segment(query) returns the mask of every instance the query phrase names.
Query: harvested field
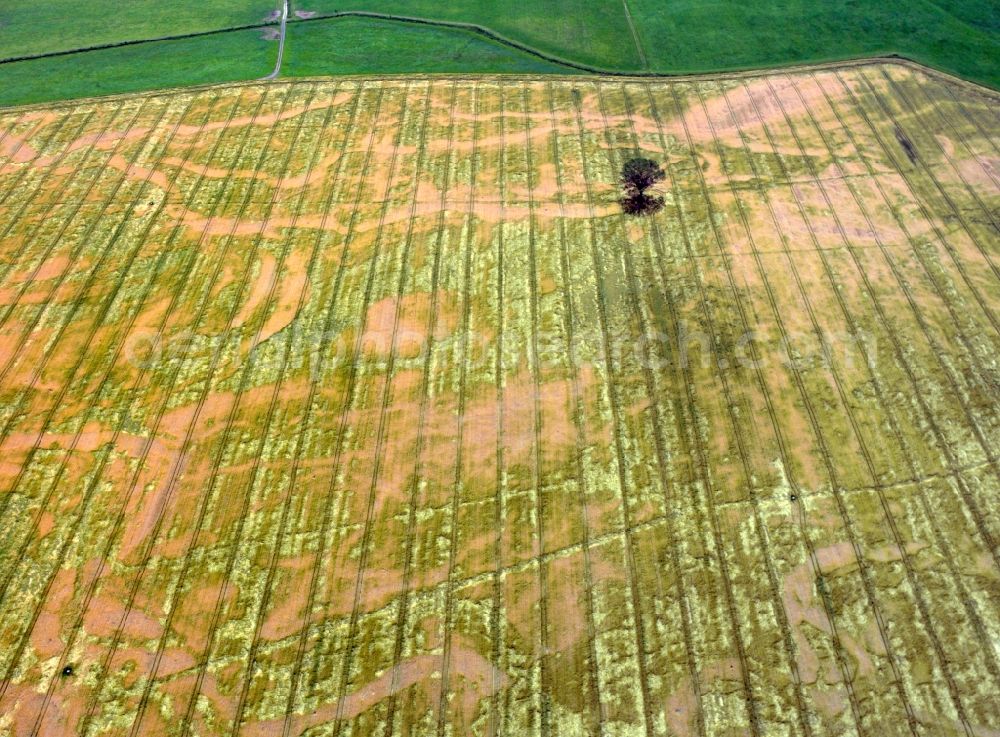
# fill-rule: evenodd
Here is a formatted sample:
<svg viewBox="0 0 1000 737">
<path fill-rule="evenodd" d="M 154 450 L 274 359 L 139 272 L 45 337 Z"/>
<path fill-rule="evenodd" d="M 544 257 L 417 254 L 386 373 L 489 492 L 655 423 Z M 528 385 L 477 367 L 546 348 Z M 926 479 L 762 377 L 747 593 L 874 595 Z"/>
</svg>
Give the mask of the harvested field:
<svg viewBox="0 0 1000 737">
<path fill-rule="evenodd" d="M 997 96 L 907 65 L 859 65 L 716 80 L 396 79 L 258 83 L 9 111 L 0 118 L 0 733 L 16 735 L 706 735 L 994 735 L 1000 733 L 1000 280 L 1000 141 Z M 637 151 L 666 163 L 665 207 L 653 217 L 625 220 L 617 203 L 616 172 Z"/>
</svg>

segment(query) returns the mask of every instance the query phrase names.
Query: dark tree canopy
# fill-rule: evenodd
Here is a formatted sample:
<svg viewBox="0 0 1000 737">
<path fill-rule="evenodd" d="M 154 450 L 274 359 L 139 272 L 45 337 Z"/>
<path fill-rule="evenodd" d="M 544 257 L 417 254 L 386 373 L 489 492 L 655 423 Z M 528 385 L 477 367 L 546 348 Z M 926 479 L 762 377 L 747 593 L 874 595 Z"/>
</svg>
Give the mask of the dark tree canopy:
<svg viewBox="0 0 1000 737">
<path fill-rule="evenodd" d="M 649 158 L 636 157 L 625 162 L 621 174 L 621 181 L 629 196 L 643 193 L 655 184 L 665 178 L 665 172 L 659 164 Z"/>
<path fill-rule="evenodd" d="M 649 194 L 647 190 L 666 176 L 662 167 L 654 161 L 646 158 L 636 157 L 625 162 L 621 174 L 621 180 L 625 193 L 620 202 L 625 213 L 631 215 L 645 215 L 654 213 L 663 207 L 664 200 L 662 196 Z"/>
</svg>

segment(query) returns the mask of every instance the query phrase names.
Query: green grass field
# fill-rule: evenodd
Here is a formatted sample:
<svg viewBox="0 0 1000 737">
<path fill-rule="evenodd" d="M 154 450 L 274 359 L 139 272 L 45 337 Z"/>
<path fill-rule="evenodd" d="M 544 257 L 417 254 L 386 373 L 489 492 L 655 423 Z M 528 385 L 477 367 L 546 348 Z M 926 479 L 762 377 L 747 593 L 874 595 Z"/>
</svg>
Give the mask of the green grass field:
<svg viewBox="0 0 1000 737">
<path fill-rule="evenodd" d="M 467 31 L 366 18 L 338 18 L 306 22 L 294 17 L 295 11 L 318 13 L 368 11 L 479 25 L 528 48 L 577 64 L 623 72 L 689 73 L 765 67 L 895 53 L 996 88 L 1000 86 L 1000 1 L 910 0 L 832 0 L 822 3 L 799 0 L 680 0 L 668 4 L 655 0 L 627 0 L 634 33 L 621 0 L 541 0 L 531 4 L 470 0 L 448 3 L 426 0 L 308 0 L 293 3 L 283 76 L 361 73 L 489 73 L 570 71 L 558 65 Z M 262 76 L 271 70 L 278 42 L 264 39 L 267 28 L 0 65 L 0 105 L 15 104 Z M 0 5 L 0 57 L 8 58 L 139 39 L 200 32 L 261 22 L 274 10 L 274 0 L 257 5 L 241 0 L 213 3 L 210 11 L 190 0 L 140 1 L 118 6 L 105 0 L 59 1 L 38 6 L 23 2 Z"/>
<path fill-rule="evenodd" d="M 483 71 L 503 73 L 566 73 L 562 67 L 518 51 L 470 32 L 362 18 L 344 18 L 330 21 L 294 24 L 289 27 L 286 52 L 282 70 L 286 76 L 309 76 L 334 74 L 385 73 L 405 73 L 417 70 L 427 73 L 459 73 L 467 71 Z"/>
<path fill-rule="evenodd" d="M 0 58 L 52 52 L 123 41 L 205 31 L 260 22 L 279 6 L 278 0 L 261 0 L 255 3 L 248 0 L 212 0 L 210 12 L 205 3 L 194 0 L 130 0 L 124 3 L 111 0 L 50 0 L 44 3 L 32 3 L 20 1 L 0 3 Z"/>
</svg>

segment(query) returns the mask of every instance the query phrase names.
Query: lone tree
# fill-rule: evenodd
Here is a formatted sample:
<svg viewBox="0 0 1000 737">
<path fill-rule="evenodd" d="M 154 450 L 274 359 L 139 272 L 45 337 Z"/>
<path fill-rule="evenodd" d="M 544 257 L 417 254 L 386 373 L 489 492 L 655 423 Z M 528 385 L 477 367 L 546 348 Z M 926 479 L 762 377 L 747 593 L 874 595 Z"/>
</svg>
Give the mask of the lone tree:
<svg viewBox="0 0 1000 737">
<path fill-rule="evenodd" d="M 624 211 L 628 214 L 637 215 L 652 214 L 659 210 L 664 204 L 663 196 L 648 194 L 648 190 L 657 183 L 665 179 L 665 173 L 662 167 L 651 159 L 636 157 L 625 162 L 623 166 L 620 179 L 624 190 L 624 194 L 620 201 Z"/>
</svg>

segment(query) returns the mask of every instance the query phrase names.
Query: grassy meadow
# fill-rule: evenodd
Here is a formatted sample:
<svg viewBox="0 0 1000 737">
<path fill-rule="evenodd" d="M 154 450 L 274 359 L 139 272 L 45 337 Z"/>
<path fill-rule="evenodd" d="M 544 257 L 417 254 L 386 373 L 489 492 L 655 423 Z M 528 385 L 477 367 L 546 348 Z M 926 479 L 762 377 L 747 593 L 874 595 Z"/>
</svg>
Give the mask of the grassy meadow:
<svg viewBox="0 0 1000 737">
<path fill-rule="evenodd" d="M 292 2 L 286 76 L 330 74 L 572 72 L 569 68 L 463 30 L 357 17 L 304 21 L 296 14 L 366 11 L 480 25 L 513 41 L 559 59 L 611 71 L 674 74 L 782 66 L 896 53 L 991 87 L 1000 88 L 1000 2 L 911 0 L 806 2 L 802 0 L 763 0 L 756 2 L 687 0 L 666 4 L 656 0 L 541 0 L 533 3 L 474 0 L 446 3 L 423 0 L 305 0 Z M 0 106 L 181 85 L 259 78 L 271 70 L 277 44 L 268 29 L 115 49 L 36 61 L 0 65 Z M 59 1 L 40 6 L 23 3 L 0 7 L 0 57 L 4 58 L 128 40 L 207 31 L 263 21 L 280 5 L 269 0 L 263 7 L 236 0 L 208 6 L 187 1 L 112 3 L 105 0 Z"/>
</svg>

